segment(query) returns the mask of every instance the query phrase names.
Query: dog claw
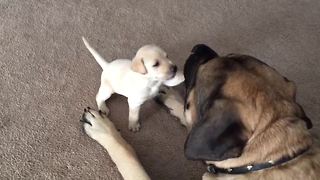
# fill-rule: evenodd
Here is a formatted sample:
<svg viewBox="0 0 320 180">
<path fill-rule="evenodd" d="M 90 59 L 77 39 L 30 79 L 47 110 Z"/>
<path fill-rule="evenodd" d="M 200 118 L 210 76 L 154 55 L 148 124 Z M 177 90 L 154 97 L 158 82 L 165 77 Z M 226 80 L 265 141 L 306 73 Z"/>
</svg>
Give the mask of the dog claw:
<svg viewBox="0 0 320 180">
<path fill-rule="evenodd" d="M 104 116 L 102 115 L 107 116 L 107 113 L 101 110 L 98 111 L 98 112 L 100 116 Z"/>
<path fill-rule="evenodd" d="M 139 122 L 137 123 L 130 124 L 129 122 L 129 130 L 133 132 L 138 132 L 139 131 L 141 126 Z"/>
<path fill-rule="evenodd" d="M 91 110 L 90 107 L 87 107 L 87 111 L 84 111 L 89 113 L 94 117 L 95 117 L 93 113 L 89 111 Z"/>
<path fill-rule="evenodd" d="M 86 123 L 90 125 L 91 126 L 92 126 L 91 122 L 90 122 L 87 120 L 83 118 L 84 119 L 80 119 L 80 122 Z"/>
</svg>

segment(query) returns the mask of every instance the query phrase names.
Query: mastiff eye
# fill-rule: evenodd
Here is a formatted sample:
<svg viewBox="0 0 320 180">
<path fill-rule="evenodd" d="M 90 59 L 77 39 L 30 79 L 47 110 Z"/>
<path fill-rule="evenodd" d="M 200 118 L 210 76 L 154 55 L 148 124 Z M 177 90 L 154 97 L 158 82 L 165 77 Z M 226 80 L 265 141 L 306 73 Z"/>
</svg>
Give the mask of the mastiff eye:
<svg viewBox="0 0 320 180">
<path fill-rule="evenodd" d="M 154 67 L 158 67 L 160 64 L 157 60 L 156 63 L 152 66 Z"/>
<path fill-rule="evenodd" d="M 190 105 L 189 101 L 186 105 L 186 109 L 187 111 L 190 107 Z"/>
</svg>

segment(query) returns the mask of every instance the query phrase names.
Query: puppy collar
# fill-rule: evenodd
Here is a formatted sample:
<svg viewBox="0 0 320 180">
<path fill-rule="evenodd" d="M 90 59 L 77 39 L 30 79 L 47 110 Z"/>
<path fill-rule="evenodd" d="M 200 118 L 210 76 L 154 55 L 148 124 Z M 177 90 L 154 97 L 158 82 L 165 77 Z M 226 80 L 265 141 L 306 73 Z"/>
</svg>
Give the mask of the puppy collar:
<svg viewBox="0 0 320 180">
<path fill-rule="evenodd" d="M 283 164 L 291 160 L 292 160 L 306 152 L 309 148 L 310 147 L 303 149 L 294 154 L 292 157 L 288 155 L 283 157 L 276 161 L 273 161 L 271 160 L 267 162 L 263 163 L 249 165 L 231 168 L 223 169 L 225 168 L 219 168 L 211 164 L 207 166 L 207 171 L 210 173 L 216 174 L 220 173 L 227 174 L 243 174 L 261 170 L 269 168 Z"/>
</svg>

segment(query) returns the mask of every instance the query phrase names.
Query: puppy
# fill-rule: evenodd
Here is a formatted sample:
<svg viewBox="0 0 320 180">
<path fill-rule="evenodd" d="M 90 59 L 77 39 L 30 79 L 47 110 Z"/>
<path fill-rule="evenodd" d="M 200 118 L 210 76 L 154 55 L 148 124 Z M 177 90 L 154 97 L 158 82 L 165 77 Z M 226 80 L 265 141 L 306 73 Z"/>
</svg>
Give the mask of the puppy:
<svg viewBox="0 0 320 180">
<path fill-rule="evenodd" d="M 121 59 L 115 60 L 110 63 L 103 59 L 101 55 L 91 47 L 84 37 L 82 38 L 85 45 L 94 57 L 103 70 L 101 77 L 101 84 L 98 92 L 96 96 L 96 101 L 99 109 L 104 112 L 107 112 L 105 101 L 114 93 L 122 95 L 128 98 L 129 110 L 129 124 L 128 126 L 131 131 L 137 131 L 140 129 L 139 114 L 140 107 L 145 101 L 154 97 L 158 94 L 159 88 L 162 84 L 169 86 L 175 86 L 184 81 L 183 73 L 177 73 L 177 68 L 168 57 L 167 53 L 159 47 L 155 45 L 146 45 L 140 48 L 132 60 L 126 59 Z"/>
</svg>

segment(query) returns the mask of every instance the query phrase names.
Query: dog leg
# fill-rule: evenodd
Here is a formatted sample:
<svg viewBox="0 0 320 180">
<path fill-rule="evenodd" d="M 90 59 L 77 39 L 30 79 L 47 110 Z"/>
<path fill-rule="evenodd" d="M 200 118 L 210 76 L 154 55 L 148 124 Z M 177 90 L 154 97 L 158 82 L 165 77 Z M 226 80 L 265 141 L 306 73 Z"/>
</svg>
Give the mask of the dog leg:
<svg viewBox="0 0 320 180">
<path fill-rule="evenodd" d="M 139 131 L 140 127 L 139 119 L 139 115 L 140 107 L 142 103 L 140 102 L 133 101 L 132 99 L 128 98 L 129 110 L 129 122 L 128 126 L 129 130 L 130 130 L 134 132 L 135 132 Z"/>
<path fill-rule="evenodd" d="M 165 106 L 173 116 L 177 117 L 182 125 L 187 127 L 187 123 L 186 119 L 184 115 L 184 108 L 183 101 L 180 95 L 176 91 L 171 88 L 166 87 L 162 87 L 159 92 L 159 94 L 156 98 L 156 101 L 159 102 Z"/>
<path fill-rule="evenodd" d="M 106 149 L 114 163 L 115 163 L 124 180 L 150 180 L 150 178 L 139 161 L 135 152 L 131 146 L 123 139 L 121 135 L 115 127 L 113 123 L 109 120 L 105 114 L 93 110 L 89 109 L 85 109 L 83 116 L 82 122 L 84 122 L 84 130 L 91 138 L 95 140 Z"/>
<path fill-rule="evenodd" d="M 107 114 L 109 113 L 109 111 L 107 107 L 106 106 L 105 101 L 113 94 L 113 90 L 112 89 L 109 85 L 101 83 L 101 85 L 98 92 L 96 96 L 96 100 L 98 108 L 98 109 Z"/>
</svg>

